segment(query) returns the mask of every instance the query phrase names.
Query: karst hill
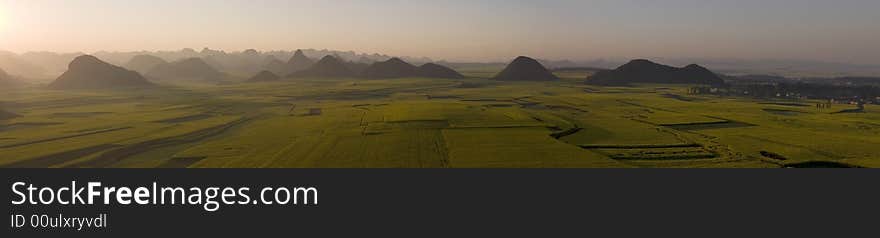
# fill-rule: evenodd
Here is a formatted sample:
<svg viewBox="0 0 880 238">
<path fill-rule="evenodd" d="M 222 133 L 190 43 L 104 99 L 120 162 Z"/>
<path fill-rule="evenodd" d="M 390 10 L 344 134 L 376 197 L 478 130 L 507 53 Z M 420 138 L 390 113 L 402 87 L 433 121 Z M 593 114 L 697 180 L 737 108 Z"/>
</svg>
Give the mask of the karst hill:
<svg viewBox="0 0 880 238">
<path fill-rule="evenodd" d="M 147 79 L 137 72 L 107 63 L 91 55 L 82 55 L 74 59 L 69 65 L 67 70 L 53 82 L 49 84 L 49 88 L 56 89 L 94 89 L 117 88 L 144 87 L 153 86 Z"/>
</svg>

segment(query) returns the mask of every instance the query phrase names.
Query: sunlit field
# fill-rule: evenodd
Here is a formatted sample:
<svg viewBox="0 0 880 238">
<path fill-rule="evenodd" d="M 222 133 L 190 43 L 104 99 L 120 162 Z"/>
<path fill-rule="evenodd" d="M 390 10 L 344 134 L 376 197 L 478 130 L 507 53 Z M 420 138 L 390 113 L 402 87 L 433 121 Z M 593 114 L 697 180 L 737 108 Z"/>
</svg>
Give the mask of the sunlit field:
<svg viewBox="0 0 880 238">
<path fill-rule="evenodd" d="M 475 78 L 457 80 L 412 78 L 375 80 L 353 79 L 289 79 L 280 82 L 164 85 L 157 89 L 126 91 L 56 91 L 35 87 L 4 92 L 3 107 L 21 116 L 0 121 L 0 167 L 249 167 L 364 168 L 598 167 L 752 167 L 763 168 L 829 166 L 856 167 L 880 167 L 880 107 L 868 104 L 865 113 L 835 113 L 855 106 L 840 104 L 818 110 L 811 101 L 767 101 L 744 98 L 687 95 L 687 86 L 641 85 L 634 87 L 588 87 L 578 80 L 582 75 L 561 78 L 559 82 L 504 82 Z M 464 73 L 469 76 L 488 74 L 485 69 Z"/>
</svg>

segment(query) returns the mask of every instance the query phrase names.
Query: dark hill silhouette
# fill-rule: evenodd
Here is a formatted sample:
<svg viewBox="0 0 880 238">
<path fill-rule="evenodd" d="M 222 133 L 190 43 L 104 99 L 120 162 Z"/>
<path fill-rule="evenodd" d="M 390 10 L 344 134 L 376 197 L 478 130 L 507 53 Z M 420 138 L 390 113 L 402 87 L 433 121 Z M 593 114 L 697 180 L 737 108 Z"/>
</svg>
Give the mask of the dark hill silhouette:
<svg viewBox="0 0 880 238">
<path fill-rule="evenodd" d="M 145 75 L 150 78 L 165 80 L 218 80 L 225 79 L 226 75 L 218 71 L 200 58 L 189 58 L 156 66 Z"/>
<path fill-rule="evenodd" d="M 307 69 L 311 67 L 315 64 L 315 61 L 304 54 L 302 50 L 297 50 L 292 57 L 288 60 L 287 65 L 287 72 L 283 72 L 288 74 Z"/>
<path fill-rule="evenodd" d="M 332 78 L 355 77 L 356 75 L 348 66 L 348 65 L 335 57 L 329 55 L 324 57 L 311 67 L 307 69 L 295 72 L 289 75 L 289 77 L 298 78 L 308 77 L 325 78 Z"/>
<path fill-rule="evenodd" d="M 280 79 L 280 77 L 276 74 L 272 72 L 265 70 L 248 79 L 248 82 L 259 82 L 276 81 Z"/>
<path fill-rule="evenodd" d="M 623 65 L 613 70 L 601 71 L 587 78 L 587 83 L 595 85 L 623 86 L 635 83 L 683 84 L 695 84 L 718 85 L 724 84 L 723 79 L 719 76 L 705 68 L 694 64 L 681 68 L 658 64 L 645 59 L 637 59 Z"/>
<path fill-rule="evenodd" d="M 401 59 L 397 58 L 392 58 L 382 62 L 376 62 L 364 69 L 360 75 L 365 78 L 375 79 L 386 78 L 424 77 L 427 78 L 464 78 L 464 76 L 453 70 L 444 66 L 431 63 L 428 63 L 418 67 L 408 63 Z"/>
<path fill-rule="evenodd" d="M 458 72 L 450 68 L 440 65 L 432 63 L 427 63 L 419 67 L 418 71 L 419 77 L 432 78 L 440 78 L 457 79 L 461 79 L 465 77 Z"/>
<path fill-rule="evenodd" d="M 361 75 L 366 78 L 370 78 L 374 79 L 381 78 L 392 78 L 413 77 L 418 76 L 419 68 L 404 61 L 398 58 L 393 58 L 386 61 L 374 63 L 365 69 L 363 71 Z"/>
<path fill-rule="evenodd" d="M 137 72 L 107 63 L 91 55 L 82 55 L 74 59 L 69 65 L 67 70 L 53 82 L 49 84 L 49 88 L 56 89 L 90 89 L 113 88 L 145 87 L 154 85 Z"/>
<path fill-rule="evenodd" d="M 509 81 L 549 81 L 558 80 L 559 78 L 554 75 L 536 60 L 525 56 L 520 56 L 513 61 L 501 72 L 492 79 L 496 80 Z"/>
<path fill-rule="evenodd" d="M 144 74 L 148 72 L 158 65 L 165 64 L 168 62 L 163 59 L 155 56 L 149 55 L 136 55 L 124 65 L 125 68 L 136 71 L 140 73 Z"/>
</svg>

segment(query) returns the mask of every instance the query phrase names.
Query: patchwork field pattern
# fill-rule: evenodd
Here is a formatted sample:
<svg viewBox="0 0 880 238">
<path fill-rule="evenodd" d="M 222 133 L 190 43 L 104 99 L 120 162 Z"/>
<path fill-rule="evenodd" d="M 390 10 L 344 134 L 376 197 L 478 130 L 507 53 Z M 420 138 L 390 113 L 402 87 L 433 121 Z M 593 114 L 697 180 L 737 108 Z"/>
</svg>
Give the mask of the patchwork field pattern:
<svg viewBox="0 0 880 238">
<path fill-rule="evenodd" d="M 587 86 L 565 76 L 561 82 L 501 82 L 477 78 L 458 80 L 413 78 L 386 80 L 332 79 L 303 79 L 263 83 L 185 84 L 140 91 L 56 91 L 34 88 L 3 92 L 0 107 L 22 116 L 0 120 L 0 167 L 246 167 L 367 168 L 457 168 L 632 167 L 809 167 L 813 166 L 880 167 L 880 106 L 868 105 L 865 113 L 833 113 L 855 107 L 845 104 L 816 110 L 812 101 L 787 102 L 688 95 L 686 87 L 657 85 L 618 88 Z M 482 69 L 464 74 L 471 76 L 489 75 Z"/>
</svg>

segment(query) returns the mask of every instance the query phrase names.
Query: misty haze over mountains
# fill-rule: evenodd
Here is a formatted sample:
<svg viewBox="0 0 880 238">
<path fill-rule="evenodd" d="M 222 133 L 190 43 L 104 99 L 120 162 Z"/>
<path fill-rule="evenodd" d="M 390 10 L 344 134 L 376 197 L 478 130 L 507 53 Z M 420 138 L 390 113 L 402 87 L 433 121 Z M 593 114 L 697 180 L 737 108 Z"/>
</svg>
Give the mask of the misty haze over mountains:
<svg viewBox="0 0 880 238">
<path fill-rule="evenodd" d="M 137 56 L 155 56 L 167 62 L 172 62 L 190 58 L 202 58 L 206 63 L 220 71 L 236 75 L 252 75 L 266 69 L 273 63 L 285 62 L 293 56 L 296 50 L 257 51 L 253 49 L 235 52 L 229 52 L 207 48 L 198 51 L 190 48 L 180 50 L 170 51 L 99 52 L 89 54 L 115 65 L 124 66 Z M 68 65 L 74 58 L 86 54 L 81 52 L 71 53 L 39 52 L 28 52 L 20 54 L 6 51 L 0 51 L 0 68 L 6 70 L 9 74 L 31 79 L 45 80 L 57 77 L 67 69 Z M 359 53 L 351 51 L 346 51 L 303 49 L 302 51 L 308 58 L 319 59 L 327 55 L 336 55 L 347 61 L 369 63 L 388 60 L 394 57 L 388 55 Z M 404 56 L 399 58 L 415 63 L 426 63 L 433 62 L 431 58 L 419 57 L 408 57 Z"/>
<path fill-rule="evenodd" d="M 751 75 L 756 74 L 780 76 L 795 78 L 855 76 L 880 76 L 880 65 L 868 65 L 802 60 L 738 59 L 672 58 L 652 58 L 648 58 L 664 64 L 680 67 L 693 63 L 705 66 L 718 73 L 733 75 Z M 90 54 L 114 65 L 125 66 L 138 57 L 151 56 L 169 62 L 190 58 L 201 58 L 206 63 L 219 71 L 236 76 L 250 76 L 265 70 L 273 71 L 277 74 L 286 74 L 278 69 L 294 56 L 296 50 L 257 51 L 252 49 L 241 51 L 230 52 L 205 48 L 201 50 L 187 49 L 172 51 L 98 52 Z M 0 50 L 0 69 L 4 69 L 9 74 L 25 80 L 45 82 L 58 76 L 66 70 L 69 63 L 75 58 L 86 53 L 27 52 L 20 54 Z M 396 57 L 413 64 L 435 63 L 455 68 L 480 67 L 504 67 L 508 62 L 462 62 L 439 60 L 423 57 L 392 56 L 375 53 L 371 54 L 348 51 L 302 49 L 303 55 L 316 60 L 328 55 L 334 55 L 345 61 L 362 64 L 385 61 Z M 605 69 L 615 68 L 626 63 L 629 59 L 559 60 L 536 59 L 549 69 L 583 67 Z M 137 72 L 146 70 L 134 67 Z"/>
</svg>

